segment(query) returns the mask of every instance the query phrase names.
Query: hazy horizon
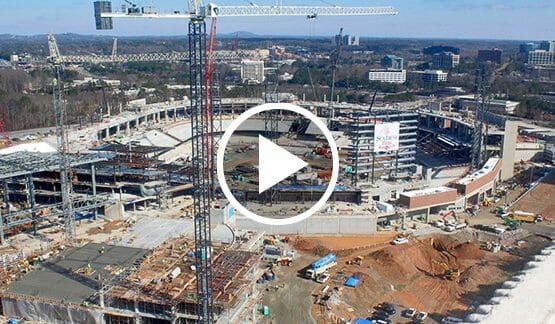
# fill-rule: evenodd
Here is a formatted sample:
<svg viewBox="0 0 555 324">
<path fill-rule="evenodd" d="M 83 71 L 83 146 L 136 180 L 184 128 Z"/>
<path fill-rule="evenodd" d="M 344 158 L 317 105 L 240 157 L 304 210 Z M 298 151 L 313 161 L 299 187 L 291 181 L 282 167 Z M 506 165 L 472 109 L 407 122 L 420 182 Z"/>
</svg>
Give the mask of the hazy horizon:
<svg viewBox="0 0 555 324">
<path fill-rule="evenodd" d="M 374 38 L 501 40 L 546 40 L 555 37 L 555 28 L 552 23 L 555 12 L 555 5 L 546 0 L 532 0 L 524 2 L 515 0 L 486 0 L 482 1 L 472 0 L 378 0 L 370 2 L 359 0 L 334 1 L 342 6 L 374 6 L 393 5 L 400 13 L 396 16 L 344 17 L 323 17 L 310 21 L 302 17 L 253 17 L 233 18 L 223 17 L 217 21 L 219 33 L 228 34 L 238 30 L 255 33 L 264 36 L 325 37 L 337 33 L 339 27 L 345 27 L 345 33 Z M 22 3 L 8 2 L 3 4 L 3 9 L 0 13 L 0 34 L 31 35 L 54 33 L 72 33 L 89 35 L 128 36 L 181 36 L 187 32 L 186 20 L 115 19 L 113 31 L 97 32 L 94 28 L 92 0 L 54 0 L 47 2 L 40 0 L 29 0 Z M 146 0 L 138 2 L 139 5 L 157 5 L 161 11 L 184 10 L 186 1 L 182 0 L 171 0 L 163 1 Z M 306 1 L 292 0 L 283 2 L 287 5 L 298 5 L 305 4 L 325 7 L 329 1 Z M 222 5 L 245 5 L 246 1 L 214 1 Z M 275 1 L 254 1 L 259 5 L 275 4 Z M 123 1 L 113 1 L 113 7 L 117 8 Z"/>
</svg>

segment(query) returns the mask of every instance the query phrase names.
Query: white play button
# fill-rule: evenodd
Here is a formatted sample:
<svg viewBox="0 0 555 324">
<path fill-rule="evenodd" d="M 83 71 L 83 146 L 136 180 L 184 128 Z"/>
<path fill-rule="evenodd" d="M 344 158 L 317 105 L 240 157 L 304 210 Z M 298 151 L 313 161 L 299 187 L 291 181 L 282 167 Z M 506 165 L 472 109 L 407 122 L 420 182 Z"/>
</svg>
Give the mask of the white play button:
<svg viewBox="0 0 555 324">
<path fill-rule="evenodd" d="M 259 193 L 263 192 L 285 179 L 294 173 L 307 166 L 306 162 L 282 148 L 263 136 L 259 135 Z"/>
</svg>

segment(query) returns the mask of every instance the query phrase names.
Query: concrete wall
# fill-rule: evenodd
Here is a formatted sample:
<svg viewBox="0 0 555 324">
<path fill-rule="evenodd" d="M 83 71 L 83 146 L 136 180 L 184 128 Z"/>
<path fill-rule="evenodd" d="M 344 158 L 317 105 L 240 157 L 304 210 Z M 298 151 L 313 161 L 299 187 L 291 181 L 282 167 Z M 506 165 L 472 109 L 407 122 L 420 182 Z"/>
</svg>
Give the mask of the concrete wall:
<svg viewBox="0 0 555 324">
<path fill-rule="evenodd" d="M 313 216 L 301 222 L 295 224 L 282 226 L 272 226 L 259 223 L 242 216 L 236 217 L 235 224 L 238 229 L 242 229 L 264 231 L 268 234 L 312 234 L 316 235 L 321 234 L 368 234 L 375 233 L 377 229 L 376 217 L 370 216 L 355 216 L 335 215 L 333 216 Z"/>
<path fill-rule="evenodd" d="M 407 196 L 402 193 L 400 195 L 400 201 L 402 205 L 406 206 L 410 209 L 413 209 L 423 207 L 428 207 L 448 204 L 456 202 L 457 196 L 457 189 L 453 189 L 447 191 L 434 193 L 426 195 L 422 195 L 413 197 Z"/>
</svg>

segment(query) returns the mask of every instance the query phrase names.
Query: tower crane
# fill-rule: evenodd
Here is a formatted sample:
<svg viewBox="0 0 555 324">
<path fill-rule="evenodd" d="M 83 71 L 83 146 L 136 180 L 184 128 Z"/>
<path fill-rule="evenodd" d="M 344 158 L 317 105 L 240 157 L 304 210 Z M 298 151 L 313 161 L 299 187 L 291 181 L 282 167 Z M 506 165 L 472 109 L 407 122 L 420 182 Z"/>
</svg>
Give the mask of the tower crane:
<svg viewBox="0 0 555 324">
<path fill-rule="evenodd" d="M 331 89 L 330 96 L 329 105 L 330 105 L 328 113 L 328 127 L 331 128 L 332 119 L 334 118 L 334 114 L 335 112 L 333 106 L 334 99 L 335 93 L 336 73 L 337 67 L 341 53 L 343 42 L 343 27 L 341 27 L 339 33 L 338 40 L 336 36 L 336 48 L 331 56 L 332 62 L 331 61 L 332 75 Z"/>
<path fill-rule="evenodd" d="M 229 17 L 302 16 L 306 17 L 331 16 L 396 15 L 397 11 L 392 7 L 387 6 L 379 7 L 302 6 L 283 6 L 280 0 L 275 6 L 260 6 L 252 4 L 248 6 L 222 6 L 212 3 L 205 4 L 200 0 L 188 0 L 189 7 L 187 11 L 175 11 L 171 13 L 162 13 L 149 10 L 137 10 L 133 12 L 113 12 L 111 1 L 94 1 L 95 17 L 97 29 L 113 29 L 113 18 L 147 18 L 162 19 L 167 18 L 188 19 L 190 97 L 190 102 L 192 137 L 192 164 L 194 195 L 195 251 L 196 280 L 197 288 L 197 314 L 200 323 L 210 323 L 214 322 L 212 306 L 211 270 L 210 249 L 211 242 L 210 231 L 210 168 L 214 166 L 210 162 L 213 154 L 209 139 L 212 127 L 211 114 L 209 102 L 210 86 L 206 81 L 207 57 L 206 25 L 205 19 L 210 18 Z"/>
</svg>

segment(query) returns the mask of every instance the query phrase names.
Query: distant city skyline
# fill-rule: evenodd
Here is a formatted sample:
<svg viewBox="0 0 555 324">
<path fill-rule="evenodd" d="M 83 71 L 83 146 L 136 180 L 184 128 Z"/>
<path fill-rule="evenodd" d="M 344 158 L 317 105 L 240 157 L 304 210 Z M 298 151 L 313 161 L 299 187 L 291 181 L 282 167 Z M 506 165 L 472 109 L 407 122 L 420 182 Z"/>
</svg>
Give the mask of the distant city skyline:
<svg viewBox="0 0 555 324">
<path fill-rule="evenodd" d="M 344 27 L 347 34 L 357 34 L 362 37 L 405 38 L 437 38 L 523 40 L 544 40 L 555 39 L 555 27 L 552 22 L 555 15 L 555 4 L 545 0 L 530 0 L 526 1 L 512 0 L 500 1 L 490 0 L 415 0 L 337 1 L 313 1 L 284 0 L 284 5 L 306 5 L 325 6 L 331 3 L 344 6 L 376 6 L 391 5 L 396 7 L 400 14 L 396 16 L 344 17 L 322 17 L 310 21 L 302 17 L 230 18 L 222 18 L 218 20 L 218 32 L 223 34 L 238 31 L 245 31 L 260 35 L 305 36 L 323 36 L 334 35 L 340 27 Z M 0 34 L 32 35 L 50 33 L 68 33 L 131 36 L 152 35 L 150 36 L 181 35 L 186 34 L 186 20 L 153 20 L 119 19 L 114 21 L 115 29 L 107 32 L 95 31 L 94 25 L 92 0 L 28 0 L 23 2 L 8 1 L 2 4 L 3 8 L 0 12 Z M 136 0 L 139 5 L 157 6 L 163 11 L 184 10 L 187 0 Z M 222 0 L 213 2 L 223 5 L 246 5 L 248 1 Z M 252 1 L 259 5 L 274 5 L 275 1 Z M 113 1 L 113 6 L 117 8 L 125 1 Z"/>
</svg>

